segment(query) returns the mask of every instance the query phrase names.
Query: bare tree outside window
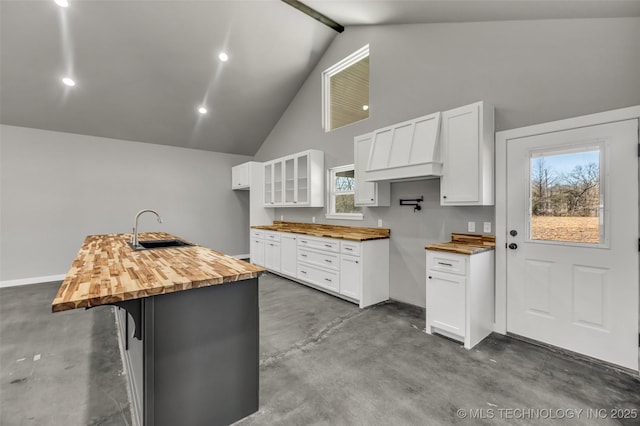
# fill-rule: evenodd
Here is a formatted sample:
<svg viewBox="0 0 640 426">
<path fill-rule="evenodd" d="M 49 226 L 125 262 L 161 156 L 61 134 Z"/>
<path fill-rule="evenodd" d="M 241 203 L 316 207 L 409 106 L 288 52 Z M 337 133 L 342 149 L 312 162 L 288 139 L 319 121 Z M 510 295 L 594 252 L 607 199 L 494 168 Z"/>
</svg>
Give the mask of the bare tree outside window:
<svg viewBox="0 0 640 426">
<path fill-rule="evenodd" d="M 345 218 L 362 219 L 361 207 L 355 206 L 355 178 L 353 165 L 335 167 L 329 170 L 329 180 L 330 184 L 329 199 L 329 210 L 328 215 L 333 216 L 341 216 L 341 218 Z"/>
<path fill-rule="evenodd" d="M 579 153 L 539 156 L 531 159 L 530 193 L 531 207 L 531 240 L 549 240 L 588 243 L 597 243 L 601 241 L 600 223 L 601 205 L 599 151 L 587 151 Z"/>
</svg>

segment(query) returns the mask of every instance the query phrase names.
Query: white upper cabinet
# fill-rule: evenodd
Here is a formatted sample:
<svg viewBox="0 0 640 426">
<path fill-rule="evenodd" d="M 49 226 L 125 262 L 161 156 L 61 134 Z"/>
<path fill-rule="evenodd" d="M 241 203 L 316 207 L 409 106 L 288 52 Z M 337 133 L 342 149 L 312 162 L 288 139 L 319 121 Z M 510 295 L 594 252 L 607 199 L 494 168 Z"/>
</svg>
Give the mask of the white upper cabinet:
<svg viewBox="0 0 640 426">
<path fill-rule="evenodd" d="M 367 206 L 371 207 L 378 206 L 390 206 L 390 182 L 367 182 L 367 176 L 366 167 L 368 163 L 373 141 L 373 133 L 371 133 L 354 138 L 355 188 L 355 206 Z"/>
<path fill-rule="evenodd" d="M 390 181 L 441 176 L 441 166 L 438 140 L 439 134 L 441 114 L 439 112 L 373 131 L 372 145 L 366 166 L 366 181 Z"/>
<path fill-rule="evenodd" d="M 324 167 L 324 152 L 316 150 L 310 150 L 280 158 L 264 163 L 264 207 L 324 207 L 324 181 L 323 177 Z"/>
<path fill-rule="evenodd" d="M 232 190 L 249 190 L 251 181 L 250 168 L 250 161 L 242 164 L 232 167 Z"/>
<path fill-rule="evenodd" d="M 441 182 L 441 206 L 494 205 L 494 107 L 483 102 L 479 102 L 447 111 L 442 113 L 442 156 L 443 164 Z"/>
</svg>

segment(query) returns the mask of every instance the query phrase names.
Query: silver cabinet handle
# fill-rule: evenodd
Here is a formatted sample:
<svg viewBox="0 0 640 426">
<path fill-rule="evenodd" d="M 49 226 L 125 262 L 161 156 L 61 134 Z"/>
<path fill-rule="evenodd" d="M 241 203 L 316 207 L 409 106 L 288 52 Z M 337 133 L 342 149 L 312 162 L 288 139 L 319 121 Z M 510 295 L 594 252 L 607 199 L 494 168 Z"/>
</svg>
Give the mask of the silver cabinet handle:
<svg viewBox="0 0 640 426">
<path fill-rule="evenodd" d="M 332 280 L 328 278 L 325 278 L 325 281 L 332 282 Z"/>
<path fill-rule="evenodd" d="M 348 247 L 345 247 L 345 250 L 349 251 L 353 251 L 353 249 Z"/>
<path fill-rule="evenodd" d="M 300 272 L 304 274 L 307 274 L 307 271 L 305 271 L 301 270 Z"/>
<path fill-rule="evenodd" d="M 452 267 L 453 265 L 449 263 L 442 262 L 438 262 L 439 265 L 449 266 Z"/>
<path fill-rule="evenodd" d="M 324 246 L 330 248 L 334 247 L 333 246 L 329 244 L 325 244 Z"/>
<path fill-rule="evenodd" d="M 328 259 L 323 260 L 328 263 L 332 263 L 332 261 Z"/>
<path fill-rule="evenodd" d="M 307 254 L 301 254 L 301 257 L 307 257 Z"/>
</svg>

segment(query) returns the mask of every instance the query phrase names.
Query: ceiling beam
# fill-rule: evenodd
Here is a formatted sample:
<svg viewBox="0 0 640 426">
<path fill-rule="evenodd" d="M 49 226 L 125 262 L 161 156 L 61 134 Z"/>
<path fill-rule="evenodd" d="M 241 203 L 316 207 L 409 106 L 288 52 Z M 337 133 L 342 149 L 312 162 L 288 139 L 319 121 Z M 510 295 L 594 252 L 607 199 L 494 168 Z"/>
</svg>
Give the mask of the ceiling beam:
<svg viewBox="0 0 640 426">
<path fill-rule="evenodd" d="M 316 20 L 326 25 L 341 34 L 344 30 L 344 27 L 335 21 L 312 8 L 297 0 L 281 0 L 285 3 L 295 8 Z"/>
</svg>

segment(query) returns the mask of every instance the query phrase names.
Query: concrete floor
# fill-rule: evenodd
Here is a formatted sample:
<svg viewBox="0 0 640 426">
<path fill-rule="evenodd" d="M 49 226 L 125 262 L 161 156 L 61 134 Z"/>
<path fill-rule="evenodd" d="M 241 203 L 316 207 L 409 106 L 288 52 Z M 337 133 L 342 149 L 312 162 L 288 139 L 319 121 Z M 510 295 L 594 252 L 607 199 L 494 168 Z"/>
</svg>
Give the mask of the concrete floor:
<svg viewBox="0 0 640 426">
<path fill-rule="evenodd" d="M 471 351 L 467 351 L 457 342 L 424 333 L 424 310 L 396 303 L 387 303 L 363 310 L 352 304 L 268 273 L 260 278 L 260 324 L 261 330 L 260 411 L 236 423 L 240 425 L 356 425 L 555 424 L 563 417 L 562 424 L 589 425 L 619 424 L 640 425 L 640 378 L 590 363 L 507 337 L 493 335 Z M 1 289 L 1 406 L 0 425 L 40 425 L 129 424 L 130 420 L 112 316 L 108 308 L 50 315 L 49 306 L 57 285 L 47 284 Z M 610 409 L 637 410 L 635 419 L 613 420 Z M 43 356 L 37 362 L 32 359 L 37 352 Z"/>
<path fill-rule="evenodd" d="M 0 289 L 0 426 L 39 425 L 130 425 L 131 421 L 126 384 L 117 338 L 115 318 L 111 307 L 98 307 L 88 310 L 80 309 L 52 314 L 51 303 L 61 282 L 49 283 Z"/>
</svg>

